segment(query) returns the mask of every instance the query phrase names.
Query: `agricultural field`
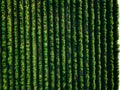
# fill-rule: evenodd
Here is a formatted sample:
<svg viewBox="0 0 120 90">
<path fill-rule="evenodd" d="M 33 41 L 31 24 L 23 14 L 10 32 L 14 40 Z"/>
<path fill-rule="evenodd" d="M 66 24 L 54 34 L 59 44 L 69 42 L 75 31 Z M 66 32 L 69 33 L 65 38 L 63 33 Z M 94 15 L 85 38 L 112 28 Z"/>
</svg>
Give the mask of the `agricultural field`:
<svg viewBox="0 0 120 90">
<path fill-rule="evenodd" d="M 118 64 L 118 37 L 119 39 L 118 30 L 118 0 L 0 0 L 0 90 L 118 90 L 119 83 L 119 79 L 118 77 L 119 73 Z"/>
</svg>

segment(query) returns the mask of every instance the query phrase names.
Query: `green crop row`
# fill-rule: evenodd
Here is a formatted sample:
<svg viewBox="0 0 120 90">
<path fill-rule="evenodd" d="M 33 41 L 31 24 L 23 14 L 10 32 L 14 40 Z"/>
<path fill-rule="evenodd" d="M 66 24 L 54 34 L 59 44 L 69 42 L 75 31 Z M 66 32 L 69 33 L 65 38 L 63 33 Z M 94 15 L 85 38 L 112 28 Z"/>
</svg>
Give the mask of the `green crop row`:
<svg viewBox="0 0 120 90">
<path fill-rule="evenodd" d="M 107 35 L 106 23 L 107 25 L 106 18 L 106 0 L 101 0 L 100 5 L 100 6 L 104 8 L 101 8 L 101 18 L 100 16 L 101 20 L 101 53 L 102 51 L 101 56 L 101 60 L 102 58 L 101 65 L 102 65 L 101 72 L 102 70 L 101 75 L 101 79 L 103 83 L 101 85 L 101 89 L 107 90 L 107 55 L 106 57 L 107 49 L 107 37 L 106 39 Z"/>
<path fill-rule="evenodd" d="M 71 19 L 71 22 L 70 20 L 71 24 L 71 57 L 72 71 L 72 87 L 74 90 L 78 90 L 77 84 L 78 86 L 78 82 L 77 79 L 78 81 L 77 67 L 77 36 L 76 23 L 76 15 L 74 15 L 76 12 L 76 0 L 72 0 L 70 3 L 71 7 L 70 8 L 71 13 L 70 11 L 71 17 L 70 15 Z"/>
<path fill-rule="evenodd" d="M 107 35 L 106 22 L 106 0 L 101 0 L 100 3 L 101 11 L 100 9 L 101 17 L 100 15 L 101 23 L 101 53 L 102 51 L 101 56 L 101 60 L 102 58 L 101 64 L 101 68 L 102 66 L 101 71 L 102 71 L 101 74 L 101 83 L 102 81 L 101 85 L 101 89 L 107 90 L 107 55 L 106 57 L 107 49 L 107 40 L 106 42 L 107 38 L 106 39 Z"/>
<path fill-rule="evenodd" d="M 118 8 L 119 4 L 118 6 L 118 0 L 113 0 L 113 23 L 114 21 L 113 26 L 113 37 L 114 37 L 113 41 L 113 45 L 114 51 L 113 49 L 114 55 L 114 90 L 117 90 L 119 85 L 118 83 L 119 81 L 119 76 L 118 78 L 119 75 L 119 71 L 118 73 L 119 70 L 118 59 L 119 61 L 118 56 L 118 52 L 119 54 L 118 47 L 119 49 L 118 40 L 119 36 L 118 33 L 119 35 L 118 28 L 118 19 L 119 13 Z"/>
<path fill-rule="evenodd" d="M 108 0 L 106 1 L 107 3 L 107 8 L 106 6 L 107 12 L 106 10 L 107 14 L 107 18 L 106 16 L 107 22 L 107 68 L 108 74 L 107 72 L 108 78 L 108 83 L 107 81 L 108 87 L 109 90 L 113 90 L 114 88 L 114 81 L 113 83 L 114 79 L 113 80 L 114 76 L 113 73 L 114 73 L 113 69 L 114 70 L 113 64 L 114 65 L 113 61 L 114 63 L 113 59 L 114 61 L 113 47 L 113 3 L 112 5 L 113 1 L 114 0 Z"/>
<path fill-rule="evenodd" d="M 101 47 L 100 36 L 101 36 L 100 29 L 100 23 L 101 25 L 100 16 L 100 0 L 96 0 L 94 1 L 95 5 L 94 3 L 95 7 L 94 5 L 95 9 L 94 11 L 95 13 L 95 33 L 94 31 L 95 37 L 95 53 L 96 67 L 96 88 L 99 90 L 101 90 L 101 60 L 102 62 L 100 55 L 101 57 L 101 52 L 100 45 Z"/>
<path fill-rule="evenodd" d="M 78 86 L 78 90 L 81 89 L 81 90 L 84 89 L 84 82 L 83 67 L 83 46 L 82 41 L 83 43 L 83 38 L 82 29 L 83 31 L 82 24 L 82 0 L 76 0 L 76 30 L 77 36 L 76 34 L 77 38 L 77 63 L 78 67 L 77 65 L 78 80 L 76 81 L 78 81 L 78 85 L 76 86 Z"/>
<path fill-rule="evenodd" d="M 65 19 L 64 21 L 65 16 L 64 11 L 65 13 L 64 6 L 64 0 L 59 0 L 59 23 L 60 37 L 60 68 L 61 66 L 60 73 L 61 78 L 60 76 L 60 78 L 61 82 L 60 80 L 61 85 L 60 85 L 62 90 L 65 90 L 66 86 L 66 66 L 65 68 L 66 63 L 65 58 L 66 58 L 65 47 L 65 25 L 64 27 L 65 23 Z"/>
<path fill-rule="evenodd" d="M 96 11 L 94 9 L 95 5 L 94 7 L 95 3 L 94 5 L 94 0 L 89 0 L 88 5 L 88 11 L 89 15 L 88 20 L 89 36 L 89 62 L 90 76 L 90 88 L 91 90 L 95 90 L 96 88 L 95 81 L 96 83 L 95 79 L 96 81 L 96 74 L 95 69 L 96 71 L 96 65 L 95 67 L 96 64 L 95 59 L 94 55 L 95 57 L 95 44 L 94 46 L 95 40 L 95 33 L 94 35 L 95 30 L 94 25 L 95 23 L 94 18 L 95 20 L 95 15 L 94 11 Z"/>
<path fill-rule="evenodd" d="M 53 7 L 53 12 L 54 10 L 53 15 L 53 24 L 54 30 L 53 28 L 54 34 L 54 56 L 55 68 L 54 66 L 55 72 L 55 88 L 56 90 L 60 90 L 61 89 L 60 86 L 60 73 L 61 75 L 60 70 L 60 36 L 59 32 L 60 34 L 59 23 L 59 19 L 60 21 L 59 16 L 59 5 L 58 7 L 59 3 L 58 0 L 54 0 L 53 3 L 54 4 Z"/>
</svg>

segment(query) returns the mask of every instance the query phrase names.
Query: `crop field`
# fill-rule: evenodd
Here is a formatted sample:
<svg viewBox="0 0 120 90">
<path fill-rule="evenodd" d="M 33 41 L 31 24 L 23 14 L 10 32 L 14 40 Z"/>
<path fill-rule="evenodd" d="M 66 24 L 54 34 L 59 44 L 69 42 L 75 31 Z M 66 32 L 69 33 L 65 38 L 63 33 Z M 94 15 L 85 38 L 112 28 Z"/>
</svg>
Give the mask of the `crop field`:
<svg viewBox="0 0 120 90">
<path fill-rule="evenodd" d="M 118 90 L 119 83 L 118 74 L 118 41 L 118 0 L 0 0 L 0 90 Z"/>
</svg>

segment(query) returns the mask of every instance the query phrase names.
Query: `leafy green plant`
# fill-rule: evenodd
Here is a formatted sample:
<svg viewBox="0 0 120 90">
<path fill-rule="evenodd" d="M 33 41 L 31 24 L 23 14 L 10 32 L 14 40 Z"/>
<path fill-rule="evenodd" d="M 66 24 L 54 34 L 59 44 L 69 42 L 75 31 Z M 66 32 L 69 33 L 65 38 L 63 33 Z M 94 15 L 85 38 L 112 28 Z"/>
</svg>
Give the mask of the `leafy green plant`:
<svg viewBox="0 0 120 90">
<path fill-rule="evenodd" d="M 84 81 L 83 76 L 84 78 L 83 73 L 83 46 L 82 41 L 83 43 L 83 38 L 82 29 L 83 31 L 82 24 L 82 0 L 77 0 L 76 3 L 76 28 L 77 34 L 76 32 L 77 36 L 77 60 L 78 64 L 77 69 L 78 67 L 77 71 L 78 75 L 78 89 L 83 89 L 84 87 Z"/>
<path fill-rule="evenodd" d="M 88 11 L 87 13 L 88 9 L 88 1 L 86 0 L 84 0 L 82 4 L 82 26 L 83 32 L 82 30 L 83 38 L 83 66 L 84 70 L 83 68 L 84 74 L 83 72 L 84 76 L 84 89 L 89 89 L 89 78 L 90 80 L 89 75 L 89 39 L 88 30 L 89 32 L 88 27 Z"/>
<path fill-rule="evenodd" d="M 114 79 L 113 81 L 114 75 L 113 76 L 114 67 L 114 63 L 113 59 L 114 61 L 113 47 L 113 15 L 112 17 L 113 13 L 113 3 L 112 5 L 113 1 L 114 0 L 108 0 L 106 1 L 107 3 L 107 9 L 106 7 L 107 11 L 107 66 L 108 74 L 107 72 L 108 82 L 108 88 L 109 90 L 113 90 L 114 88 L 114 81 L 113 83 Z"/>
<path fill-rule="evenodd" d="M 67 90 L 72 89 L 72 72 L 71 67 L 72 69 L 71 64 L 71 32 L 70 28 L 71 30 L 70 17 L 70 0 L 65 0 L 65 5 L 64 9 L 65 11 L 65 51 L 66 55 L 65 53 L 66 57 L 66 89 L 69 89 Z"/>
<path fill-rule="evenodd" d="M 78 90 L 77 85 L 78 85 L 77 81 L 78 77 L 77 70 L 77 35 L 76 24 L 75 20 L 76 22 L 76 15 L 74 15 L 76 12 L 76 2 L 77 1 L 73 0 L 70 2 L 71 7 L 70 8 L 71 13 L 70 11 L 71 17 L 70 15 L 71 19 L 71 22 L 70 20 L 71 24 L 71 58 L 72 62 L 71 60 L 72 68 L 72 86 L 74 90 Z"/>
<path fill-rule="evenodd" d="M 66 63 L 65 58 L 66 58 L 65 49 L 65 28 L 64 23 L 65 25 L 65 19 L 64 21 L 65 16 L 64 11 L 65 13 L 64 8 L 64 0 L 60 0 L 59 3 L 59 13 L 60 11 L 59 15 L 59 19 L 60 17 L 59 21 L 60 35 L 60 61 L 61 61 L 60 65 L 61 69 L 60 67 L 61 79 L 61 89 L 65 89 L 66 87 L 66 65 L 65 67 Z"/>
<path fill-rule="evenodd" d="M 96 88 L 95 82 L 96 78 L 95 69 L 96 71 L 95 67 L 96 69 L 95 62 L 96 64 L 95 57 L 95 47 L 94 42 L 95 44 L 95 39 L 94 30 L 95 32 L 94 23 L 95 25 L 94 20 L 94 1 L 92 0 L 87 0 L 89 1 L 88 4 L 88 11 L 89 15 L 88 20 L 89 36 L 89 67 L 90 71 L 89 69 L 90 72 L 89 77 L 90 75 L 90 89 L 95 90 Z"/>
<path fill-rule="evenodd" d="M 97 90 L 101 90 L 101 51 L 100 46 L 101 48 L 100 35 L 101 37 L 100 28 L 100 23 L 101 25 L 100 16 L 100 0 L 95 0 L 94 3 L 94 7 L 95 7 L 94 11 L 95 15 L 95 23 L 94 21 L 95 25 L 95 33 L 94 31 L 95 37 L 95 53 L 96 67 L 96 88 Z"/>
<path fill-rule="evenodd" d="M 101 27 L 100 26 L 101 32 L 100 30 L 101 34 L 101 53 L 102 51 L 101 56 L 101 83 L 102 81 L 101 85 L 101 89 L 107 90 L 107 55 L 106 57 L 107 51 L 107 37 L 106 39 L 107 35 L 106 20 L 106 0 L 101 0 L 100 3 L 100 9 L 101 7 L 100 13 Z"/>
<path fill-rule="evenodd" d="M 43 41 L 42 45 L 43 49 L 42 48 L 43 58 L 43 81 L 44 81 L 43 85 L 43 89 L 48 90 L 48 85 L 49 87 L 48 82 L 48 78 L 49 74 L 48 69 L 48 40 L 47 36 L 48 34 L 47 21 L 47 5 L 46 0 L 43 0 L 42 3 L 42 37 Z"/>
<path fill-rule="evenodd" d="M 118 51 L 119 53 L 118 48 L 119 46 L 118 43 L 119 36 L 118 33 L 119 35 L 118 30 L 118 22 L 119 24 L 118 20 L 119 16 L 118 18 L 119 14 L 118 7 L 118 0 L 113 0 L 113 24 L 114 22 L 113 27 L 113 38 L 114 36 L 113 44 L 114 52 L 113 50 L 114 54 L 114 89 L 117 90 L 119 85 L 118 86 L 119 78 L 118 80 L 119 76 L 118 78 L 119 74 L 119 71 L 118 73 L 119 68 L 118 61 L 119 60 L 118 57 Z"/>
<path fill-rule="evenodd" d="M 6 1 L 4 1 L 2 0 L 1 3 L 1 23 L 2 21 L 1 25 L 1 29 L 2 37 L 1 36 L 2 40 L 2 47 L 1 45 L 2 49 L 1 47 L 2 54 L 1 52 L 2 56 L 1 59 L 2 57 L 2 87 L 0 88 L 4 89 L 8 89 L 8 75 L 7 77 L 8 73 L 7 62 L 7 42 L 6 44 L 7 40 L 7 36 L 6 38 L 7 32 L 6 26 L 7 28 L 6 21 L 6 17 L 5 19 L 6 15 Z"/>
</svg>

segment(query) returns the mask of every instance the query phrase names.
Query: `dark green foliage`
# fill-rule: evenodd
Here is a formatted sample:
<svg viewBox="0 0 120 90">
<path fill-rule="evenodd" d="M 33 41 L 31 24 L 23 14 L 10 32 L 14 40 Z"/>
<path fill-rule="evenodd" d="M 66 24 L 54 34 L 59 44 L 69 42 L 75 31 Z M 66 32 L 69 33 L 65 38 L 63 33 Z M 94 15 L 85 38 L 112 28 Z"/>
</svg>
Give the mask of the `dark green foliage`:
<svg viewBox="0 0 120 90">
<path fill-rule="evenodd" d="M 54 25 L 53 23 L 54 29 L 54 52 L 55 58 L 54 56 L 55 64 L 55 88 L 56 90 L 60 90 L 61 89 L 60 84 L 60 36 L 59 32 L 60 34 L 59 25 L 59 9 L 58 4 L 59 4 L 58 0 L 54 0 L 53 3 L 53 21 Z"/>
<path fill-rule="evenodd" d="M 17 5 L 17 31 L 16 29 L 17 35 L 17 39 L 18 49 L 17 54 L 18 52 L 18 59 L 17 64 L 18 62 L 18 69 L 17 67 L 18 71 L 18 89 L 21 89 L 20 84 L 21 83 L 20 80 L 21 73 L 20 66 L 20 61 L 21 63 L 20 58 L 20 41 L 21 43 L 20 38 L 20 2 L 18 1 L 16 1 Z"/>
<path fill-rule="evenodd" d="M 118 37 L 118 0 L 1 0 L 0 3 L 0 90 L 118 90 L 118 57 Z"/>
<path fill-rule="evenodd" d="M 19 71 L 19 67 L 18 63 L 19 65 L 18 52 L 18 13 L 17 8 L 18 10 L 18 5 L 19 5 L 17 1 L 15 1 L 13 2 L 14 6 L 14 15 L 13 13 L 14 21 L 14 25 L 13 23 L 14 27 L 14 44 L 15 44 L 14 48 L 14 52 L 15 56 L 14 54 L 15 58 L 14 66 L 15 72 L 15 88 L 18 89 L 19 89 L 19 73 L 18 75 Z M 17 16 L 16 17 L 16 15 L 17 15 Z"/>
<path fill-rule="evenodd" d="M 113 81 L 114 75 L 113 76 L 114 71 L 113 73 L 114 69 L 114 63 L 113 59 L 114 61 L 113 47 L 113 15 L 112 17 L 113 13 L 113 3 L 112 5 L 113 1 L 114 0 L 107 0 L 107 9 L 106 7 L 107 11 L 107 68 L 108 72 L 107 75 L 108 79 L 108 83 L 106 84 L 108 84 L 108 88 L 109 90 L 113 90 L 114 88 L 114 81 L 113 83 L 114 79 Z"/>
<path fill-rule="evenodd" d="M 7 24 L 6 28 L 7 40 L 7 44 L 6 42 L 7 46 L 7 59 L 5 60 L 7 60 L 8 74 L 8 83 L 9 89 L 13 89 L 13 74 L 12 65 L 13 61 L 12 56 L 12 35 L 11 22 L 11 1 L 7 0 L 6 0 L 7 8 L 6 7 L 7 11 L 7 15 L 5 16 L 7 16 L 6 21 L 6 26 Z M 8 8 L 9 8 L 9 9 L 8 10 Z"/>
<path fill-rule="evenodd" d="M 95 53 L 96 67 L 96 88 L 97 90 L 101 90 L 101 55 L 100 44 L 101 46 L 100 38 L 101 34 L 100 33 L 100 22 L 101 24 L 100 17 L 100 0 L 96 0 L 94 1 L 94 5 L 95 19 L 95 23 L 94 21 L 95 25 L 95 29 L 94 27 L 95 33 L 94 31 L 95 39 Z"/>
<path fill-rule="evenodd" d="M 59 0 L 59 23 L 60 37 L 60 68 L 61 66 L 60 70 L 61 76 L 60 74 L 61 78 L 61 89 L 64 90 L 65 90 L 66 86 L 66 69 L 65 64 L 66 66 L 65 55 L 66 57 L 65 50 L 65 25 L 64 27 L 65 23 L 65 19 L 64 21 L 65 16 L 64 11 L 64 0 Z"/>
<path fill-rule="evenodd" d="M 32 60 L 33 62 L 33 56 L 32 58 L 33 52 L 33 43 L 32 45 L 33 39 L 32 41 L 33 37 L 32 39 L 33 33 L 33 24 L 35 24 L 31 22 L 33 22 L 32 17 L 33 13 L 32 12 L 32 0 L 30 0 L 28 1 L 29 7 L 29 26 L 30 24 L 29 29 L 29 38 L 30 42 L 29 40 L 30 46 L 30 86 L 32 90 L 33 88 L 33 64 Z"/>
<path fill-rule="evenodd" d="M 13 73 L 12 78 L 13 80 L 12 89 L 15 89 L 15 69 L 14 71 L 15 63 L 14 65 L 15 61 L 15 42 L 14 29 L 14 4 L 13 0 L 11 0 L 11 4 L 10 2 L 11 6 L 11 22 L 12 36 L 12 54 L 13 58 L 12 65 L 12 75 Z"/>
<path fill-rule="evenodd" d="M 20 30 L 19 35 L 19 44 L 20 46 L 19 51 L 20 49 L 19 53 L 20 57 L 19 59 L 20 63 L 20 88 L 23 89 L 24 89 L 25 85 L 24 87 L 25 84 L 24 82 L 25 80 L 25 72 L 24 74 L 25 70 L 25 64 L 24 59 L 25 61 L 24 52 L 24 48 L 25 50 L 24 43 L 24 32 L 23 19 L 23 9 L 22 5 L 23 1 L 21 0 L 19 0 L 19 12 L 20 10 L 19 15 L 19 27 L 20 25 L 19 32 Z"/>
<path fill-rule="evenodd" d="M 70 5 L 71 5 L 70 9 L 71 11 L 70 15 L 71 13 L 71 52 L 72 66 L 72 83 L 73 87 L 71 87 L 75 90 L 78 90 L 77 85 L 78 85 L 77 80 L 78 80 L 77 67 L 77 36 L 76 38 L 77 35 L 76 24 L 75 20 L 76 22 L 76 14 L 75 16 L 76 10 L 76 1 L 75 0 L 71 0 Z"/>
<path fill-rule="evenodd" d="M 2 84 L 3 86 L 2 81 L 2 30 L 0 30 L 0 37 L 1 35 L 0 40 L 0 89 L 2 89 Z M 2 28 L 2 24 L 1 26 L 2 22 L 1 21 L 2 17 L 1 6 L 0 9 L 0 28 Z M 1 5 L 1 0 L 0 2 L 0 7 Z"/>
<path fill-rule="evenodd" d="M 48 75 L 49 77 L 48 70 L 48 40 L 47 36 L 48 34 L 47 21 L 47 5 L 46 0 L 44 0 L 40 3 L 42 3 L 42 40 L 43 38 L 42 47 L 43 47 L 42 51 L 43 55 L 43 60 L 42 58 L 43 62 L 42 65 L 43 63 L 43 89 L 48 90 L 48 85 L 49 87 L 48 82 Z"/>
<path fill-rule="evenodd" d="M 34 0 L 30 1 L 32 2 L 31 5 L 31 11 L 32 15 L 31 13 L 32 17 L 31 15 L 32 25 L 32 37 L 31 35 L 32 39 L 32 49 L 33 47 L 32 56 L 32 62 L 33 68 L 32 66 L 33 72 L 32 71 L 33 77 L 33 82 L 32 80 L 33 84 L 32 82 L 33 86 L 33 90 L 34 88 L 36 90 L 37 86 L 37 77 L 36 79 L 37 75 L 36 72 L 37 74 L 36 69 L 36 62 L 37 64 L 36 55 L 36 36 L 35 32 L 36 34 L 35 23 L 35 1 Z"/>
<path fill-rule="evenodd" d="M 87 90 L 89 89 L 89 78 L 90 80 L 89 73 L 89 42 L 88 27 L 88 1 L 86 0 L 84 0 L 82 4 L 82 26 L 83 32 L 82 30 L 83 36 L 83 66 L 84 70 L 83 68 L 84 74 L 84 89 Z"/>
<path fill-rule="evenodd" d="M 78 77 L 78 89 L 83 89 L 84 84 L 83 83 L 84 79 L 83 81 L 83 52 L 82 54 L 83 50 L 82 37 L 83 39 L 82 30 L 82 0 L 76 0 L 76 28 L 77 34 L 76 32 L 77 36 L 77 62 L 78 66 L 77 64 L 78 69 L 77 67 L 78 71 L 77 69 Z"/>
<path fill-rule="evenodd" d="M 23 80 L 24 84 L 23 82 L 24 86 L 23 88 L 26 89 L 26 60 L 25 62 L 26 58 L 26 55 L 25 57 L 26 51 L 25 47 L 26 49 L 26 44 L 25 35 L 26 33 L 25 32 L 26 28 L 25 30 L 25 7 L 23 7 L 23 15 L 22 13 L 23 16 L 23 20 L 22 18 L 23 22 L 23 35 L 24 43 L 23 41 L 24 45 L 23 47 L 24 47 L 23 53 L 24 51 L 23 55 L 24 55 L 23 63 L 24 67 L 23 71 L 24 75 L 23 77 L 24 79 Z M 25 6 L 25 0 L 23 0 L 23 1 L 22 5 Z"/>
<path fill-rule="evenodd" d="M 2 13 L 1 18 L 1 23 L 2 21 L 1 26 L 1 30 L 2 38 L 1 36 L 2 42 L 1 41 L 2 44 L 1 49 L 2 53 L 1 51 L 2 57 L 0 58 L 2 58 L 1 62 L 2 62 L 1 66 L 2 64 L 2 87 L 0 88 L 4 89 L 8 89 L 8 78 L 7 74 L 8 76 L 7 62 L 7 47 L 5 46 L 7 46 L 6 42 L 7 38 L 6 35 L 7 37 L 6 30 L 6 26 L 7 28 L 6 21 L 6 17 L 5 19 L 6 13 L 6 0 L 2 0 L 1 3 L 1 15 Z"/>
<path fill-rule="evenodd" d="M 119 76 L 118 78 L 119 74 L 119 73 L 118 69 L 119 70 L 118 66 L 119 68 L 118 63 L 118 59 L 119 61 L 118 56 L 118 51 L 119 53 L 118 49 L 119 45 L 118 44 L 118 39 L 119 39 L 118 35 L 119 37 L 118 32 L 119 34 L 118 29 L 118 15 L 119 17 L 118 8 L 118 0 L 113 0 L 113 24 L 114 22 L 113 27 L 113 35 L 114 39 L 113 42 L 113 46 L 114 52 L 113 50 L 114 54 L 114 90 L 118 90 L 118 85 L 119 87 L 118 81 L 119 83 Z"/>
<path fill-rule="evenodd" d="M 72 67 L 71 62 L 71 30 L 70 17 L 70 0 L 65 0 L 65 8 L 64 6 L 65 14 L 65 46 L 66 60 L 66 89 L 71 90 L 72 88 L 72 72 L 71 67 L 72 69 L 71 65 Z"/>
<path fill-rule="evenodd" d="M 37 2 L 39 1 L 35 2 L 35 16 L 36 20 L 35 18 L 35 24 L 36 38 L 36 57 L 37 61 L 36 62 L 36 73 L 37 77 L 36 75 L 37 81 L 37 89 L 39 90 L 40 89 L 41 90 L 43 87 L 43 82 L 42 84 L 43 80 L 42 77 L 43 79 L 43 72 L 42 69 L 43 69 L 42 65 L 43 67 L 42 62 L 42 29 L 41 25 L 42 27 L 41 21 L 41 2 Z M 38 19 L 39 17 L 40 19 Z"/>
<path fill-rule="evenodd" d="M 101 53 L 102 51 L 101 56 L 101 81 L 102 81 L 101 85 L 101 89 L 103 90 L 107 90 L 107 58 L 106 53 L 107 55 L 107 43 L 106 39 L 108 38 L 106 38 L 107 34 L 106 21 L 106 0 L 101 0 L 100 3 L 100 13 L 101 27 L 100 26 L 101 32 L 100 30 L 101 34 Z"/>
<path fill-rule="evenodd" d="M 25 7 L 26 5 L 25 9 L 25 13 L 26 11 L 25 16 L 25 41 L 26 41 L 25 45 L 26 49 L 25 52 L 26 52 L 25 56 L 26 70 L 26 88 L 30 89 L 31 88 L 30 83 L 30 42 L 29 44 L 30 38 L 29 38 L 30 36 L 29 32 L 30 34 L 29 27 L 30 29 L 29 18 L 29 7 L 28 0 L 25 0 Z"/>
<path fill-rule="evenodd" d="M 53 22 L 53 1 L 52 0 L 48 0 L 47 3 L 47 20 L 48 24 L 47 22 L 48 26 L 48 55 L 49 59 L 48 57 L 49 69 L 49 87 L 50 89 L 54 89 L 55 87 L 55 82 L 54 84 L 55 80 L 55 76 L 54 78 L 55 74 L 54 76 L 55 72 L 53 71 L 55 71 L 54 64 L 54 37 Z"/>
<path fill-rule="evenodd" d="M 95 47 L 94 42 L 95 44 L 95 40 L 94 36 L 95 38 L 94 33 L 94 8 L 93 4 L 94 6 L 94 1 L 92 0 L 88 0 L 89 4 L 88 2 L 88 7 L 89 19 L 88 17 L 89 23 L 88 22 L 89 32 L 89 62 L 90 76 L 90 90 L 95 90 L 96 88 L 95 82 L 96 78 L 95 69 L 96 71 L 95 66 L 95 62 L 96 64 L 95 57 Z"/>
</svg>

